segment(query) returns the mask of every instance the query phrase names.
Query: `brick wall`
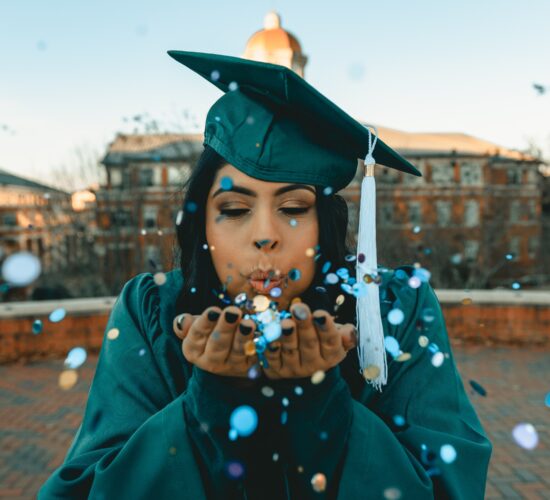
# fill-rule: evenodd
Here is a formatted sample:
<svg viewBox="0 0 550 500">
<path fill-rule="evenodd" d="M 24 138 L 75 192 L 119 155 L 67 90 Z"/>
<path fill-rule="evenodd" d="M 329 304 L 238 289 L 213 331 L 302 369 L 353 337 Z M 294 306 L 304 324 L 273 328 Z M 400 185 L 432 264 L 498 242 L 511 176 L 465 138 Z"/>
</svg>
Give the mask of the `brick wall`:
<svg viewBox="0 0 550 500">
<path fill-rule="evenodd" d="M 63 359 L 71 348 L 79 346 L 87 349 L 90 353 L 99 351 L 110 310 L 114 302 L 114 296 L 104 298 L 12 303 L 0 305 L 0 363 L 28 360 L 47 357 Z M 437 294 L 442 306 L 449 334 L 453 344 L 524 345 L 550 346 L 550 292 L 474 291 L 467 292 L 462 291 L 440 290 Z M 57 307 L 63 307 L 67 312 L 65 319 L 58 323 L 48 321 L 48 314 Z M 43 331 L 36 335 L 32 333 L 32 324 L 37 318 L 43 321 Z"/>
</svg>

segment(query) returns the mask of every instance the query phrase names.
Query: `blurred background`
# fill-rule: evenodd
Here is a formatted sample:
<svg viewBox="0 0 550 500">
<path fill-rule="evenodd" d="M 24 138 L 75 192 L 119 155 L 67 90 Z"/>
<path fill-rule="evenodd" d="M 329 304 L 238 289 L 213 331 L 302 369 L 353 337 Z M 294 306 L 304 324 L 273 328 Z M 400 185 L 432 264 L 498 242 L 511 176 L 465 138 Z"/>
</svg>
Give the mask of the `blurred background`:
<svg viewBox="0 0 550 500">
<path fill-rule="evenodd" d="M 459 370 L 494 447 L 486 498 L 550 498 L 548 426 L 550 411 L 550 57 L 549 2 L 532 0 L 520 6 L 513 1 L 409 2 L 256 0 L 193 2 L 180 1 L 86 2 L 21 0 L 0 5 L 0 497 L 31 498 L 64 456 L 81 419 L 109 311 L 124 282 L 139 272 L 152 272 L 159 283 L 176 262 L 174 230 L 181 208 L 182 188 L 202 150 L 202 129 L 207 111 L 222 92 L 165 54 L 171 49 L 218 53 L 288 66 L 360 122 L 376 125 L 381 138 L 417 166 L 424 176 L 415 178 L 380 166 L 376 173 L 379 264 L 391 267 L 408 263 L 427 270 L 442 305 Z M 349 203 L 351 244 L 356 229 L 361 170 L 354 182 L 341 193 Z"/>
</svg>

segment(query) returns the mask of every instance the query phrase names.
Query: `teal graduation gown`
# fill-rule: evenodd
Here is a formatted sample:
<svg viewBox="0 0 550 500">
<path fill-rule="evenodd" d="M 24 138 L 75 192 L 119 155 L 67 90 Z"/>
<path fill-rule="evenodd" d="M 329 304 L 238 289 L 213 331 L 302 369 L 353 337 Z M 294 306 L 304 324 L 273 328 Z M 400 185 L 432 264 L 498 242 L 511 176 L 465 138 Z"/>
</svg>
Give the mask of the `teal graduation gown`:
<svg viewBox="0 0 550 500">
<path fill-rule="evenodd" d="M 336 498 L 340 499 L 425 498 L 482 499 L 484 492 L 488 464 L 492 449 L 465 391 L 454 362 L 440 305 L 432 287 L 426 282 L 415 290 L 406 284 L 413 267 L 407 266 L 382 273 L 381 304 L 384 332 L 398 340 L 400 349 L 412 356 L 403 362 L 389 356 L 388 384 L 379 393 L 359 376 L 355 351 L 350 352 L 343 363 L 328 371 L 323 382 L 315 386 L 307 379 L 277 381 L 237 379 L 213 375 L 190 365 L 182 355 L 181 342 L 172 331 L 175 303 L 181 284 L 181 274 L 178 269 L 167 273 L 167 283 L 158 287 L 150 273 L 139 274 L 125 285 L 111 312 L 83 420 L 62 465 L 53 473 L 39 491 L 38 499 L 73 498 L 121 499 L 292 498 Z M 228 438 L 231 412 L 242 404 L 252 406 L 258 414 L 258 429 L 248 437 Z M 405 318 L 398 326 L 388 323 L 387 313 L 393 306 L 403 310 Z M 315 474 L 323 474 L 327 482 L 325 491 L 316 492 L 310 483 Z M 437 350 L 444 354 L 443 363 L 437 367 L 430 361 Z M 119 337 L 110 339 L 106 333 L 117 327 Z M 419 343 L 419 335 L 427 337 L 429 345 Z"/>
</svg>

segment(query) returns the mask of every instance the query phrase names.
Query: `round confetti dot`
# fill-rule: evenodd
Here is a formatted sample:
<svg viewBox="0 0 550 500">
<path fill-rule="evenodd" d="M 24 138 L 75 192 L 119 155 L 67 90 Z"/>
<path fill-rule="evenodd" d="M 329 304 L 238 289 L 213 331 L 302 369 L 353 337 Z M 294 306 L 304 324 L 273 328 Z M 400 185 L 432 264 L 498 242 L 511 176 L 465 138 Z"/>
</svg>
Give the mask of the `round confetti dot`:
<svg viewBox="0 0 550 500">
<path fill-rule="evenodd" d="M 505 258 L 507 258 L 505 259 L 509 261 L 513 260 L 514 257 L 513 254 L 509 253 L 507 254 L 506 254 Z"/>
<path fill-rule="evenodd" d="M 236 408 L 232 413 L 230 417 L 230 427 L 236 430 L 237 434 L 244 437 L 251 435 L 256 429 L 258 421 L 257 412 L 250 406 L 244 405 Z"/>
<path fill-rule="evenodd" d="M 277 298 L 281 296 L 282 294 L 282 289 L 279 287 L 273 287 L 275 288 L 271 289 L 269 293 L 271 297 Z"/>
<path fill-rule="evenodd" d="M 284 425 L 287 423 L 288 417 L 288 413 L 287 411 L 283 411 L 281 415 L 281 424 Z"/>
<path fill-rule="evenodd" d="M 328 273 L 326 276 L 325 281 L 326 279 L 327 284 L 333 285 L 338 283 L 339 279 L 337 275 L 334 273 Z"/>
<path fill-rule="evenodd" d="M 212 81 L 215 81 L 219 80 L 220 76 L 220 72 L 217 70 L 213 70 L 211 73 L 210 77 Z"/>
<path fill-rule="evenodd" d="M 356 260 L 356 256 L 352 254 L 350 254 L 345 256 L 345 260 L 348 262 L 352 262 Z"/>
<path fill-rule="evenodd" d="M 298 303 L 301 303 L 302 301 L 300 297 L 296 297 L 291 300 L 291 305 Z"/>
<path fill-rule="evenodd" d="M 411 354 L 407 352 L 404 352 L 400 354 L 394 359 L 398 362 L 403 362 L 407 361 L 411 359 Z"/>
<path fill-rule="evenodd" d="M 282 397 L 282 404 L 284 407 L 288 407 L 289 406 L 289 402 L 288 398 L 284 397 L 283 399 Z"/>
<path fill-rule="evenodd" d="M 345 296 L 342 294 L 341 294 L 337 296 L 336 301 L 336 305 L 340 306 L 341 305 L 343 304 L 345 300 Z"/>
<path fill-rule="evenodd" d="M 17 252 L 7 257 L 4 261 L 1 268 L 1 275 L 8 284 L 20 287 L 28 285 L 37 279 L 41 272 L 41 264 L 39 259 L 34 255 L 28 252 Z"/>
<path fill-rule="evenodd" d="M 147 230 L 146 229 L 142 229 L 140 232 L 141 235 L 145 235 L 147 234 Z"/>
<path fill-rule="evenodd" d="M 58 322 L 62 321 L 65 317 L 66 316 L 66 312 L 64 308 L 59 308 L 57 309 L 56 309 L 50 313 L 49 318 L 50 322 Z"/>
<path fill-rule="evenodd" d="M 424 322 L 429 323 L 433 322 L 435 319 L 435 312 L 433 308 L 424 308 L 421 312 L 421 317 Z"/>
<path fill-rule="evenodd" d="M 177 452 L 177 448 L 173 446 L 171 447 L 170 447 L 168 451 L 170 455 L 175 456 Z"/>
<path fill-rule="evenodd" d="M 238 479 L 242 477 L 244 473 L 244 465 L 239 462 L 235 461 L 231 461 L 226 464 L 225 471 L 226 469 L 226 474 L 232 479 Z"/>
<path fill-rule="evenodd" d="M 268 297 L 264 295 L 258 295 L 253 298 L 252 302 L 254 307 L 257 312 L 262 312 L 269 308 L 270 302 L 270 301 Z"/>
<path fill-rule="evenodd" d="M 120 333 L 118 328 L 113 328 L 109 330 L 107 334 L 107 338 L 110 340 L 115 340 L 117 337 L 118 339 L 119 333 Z"/>
<path fill-rule="evenodd" d="M 399 343 L 395 337 L 391 336 L 386 336 L 384 339 L 384 344 L 386 351 L 390 353 L 391 355 L 395 357 L 399 355 L 400 353 Z"/>
<path fill-rule="evenodd" d="M 545 405 L 550 408 L 550 392 L 546 394 L 545 401 Z"/>
<path fill-rule="evenodd" d="M 192 287 L 190 290 L 191 293 L 196 293 L 196 287 Z"/>
<path fill-rule="evenodd" d="M 419 335 L 418 341 L 419 345 L 424 348 L 428 346 L 429 342 L 429 340 L 427 336 L 421 335 L 420 337 Z"/>
<path fill-rule="evenodd" d="M 363 375 L 365 379 L 369 381 L 374 379 L 378 377 L 380 373 L 380 369 L 378 366 L 374 365 L 368 365 L 363 371 Z"/>
<path fill-rule="evenodd" d="M 414 276 L 408 280 L 408 284 L 410 288 L 416 289 L 420 287 L 422 282 L 421 281 L 418 277 Z"/>
<path fill-rule="evenodd" d="M 363 263 L 364 262 L 366 258 L 364 254 L 363 253 L 359 253 L 357 257 L 357 259 L 359 263 Z"/>
<path fill-rule="evenodd" d="M 390 311 L 389 312 L 387 316 L 388 320 L 389 323 L 393 325 L 399 325 L 403 322 L 404 318 L 404 314 L 402 310 L 397 308 L 395 308 Z"/>
<path fill-rule="evenodd" d="M 228 86 L 230 91 L 234 91 L 238 89 L 239 87 L 237 83 L 238 82 L 233 81 L 231 82 L 230 82 Z"/>
<path fill-rule="evenodd" d="M 322 370 L 317 370 L 311 377 L 311 383 L 316 385 L 321 383 L 325 378 L 325 372 Z"/>
<path fill-rule="evenodd" d="M 299 396 L 301 396 L 303 393 L 303 388 L 300 386 L 296 386 L 294 389 L 295 394 Z"/>
<path fill-rule="evenodd" d="M 260 377 L 262 373 L 260 368 L 258 365 L 254 365 L 249 368 L 247 375 L 249 379 L 256 379 Z"/>
<path fill-rule="evenodd" d="M 231 190 L 233 186 L 233 182 L 231 177 L 228 177 L 226 176 L 222 178 L 221 177 L 220 184 L 221 189 L 226 190 Z"/>
<path fill-rule="evenodd" d="M 266 397 L 272 397 L 275 393 L 274 389 L 272 387 L 268 386 L 264 386 L 263 388 L 262 386 L 261 393 Z"/>
<path fill-rule="evenodd" d="M 311 482 L 312 487 L 315 492 L 324 492 L 326 488 L 327 482 L 326 477 L 325 475 L 321 473 L 317 473 L 312 477 Z"/>
<path fill-rule="evenodd" d="M 429 281 L 431 277 L 431 272 L 424 268 L 418 268 L 413 271 L 413 276 L 417 278 L 422 282 L 426 282 L 425 283 L 429 282 Z"/>
<path fill-rule="evenodd" d="M 153 278 L 156 285 L 161 286 L 165 284 L 167 280 L 166 274 L 162 272 L 158 272 L 154 274 Z"/>
<path fill-rule="evenodd" d="M 276 462 L 279 460 L 279 454 L 277 453 L 273 453 L 272 458 L 273 461 Z"/>
<path fill-rule="evenodd" d="M 315 254 L 315 250 L 312 248 L 307 248 L 305 252 L 305 255 L 308 257 L 313 257 Z"/>
<path fill-rule="evenodd" d="M 393 420 L 395 424 L 396 425 L 400 427 L 404 426 L 405 424 L 405 419 L 403 416 L 399 415 L 394 415 Z"/>
<path fill-rule="evenodd" d="M 145 348 L 141 348 L 138 353 L 140 357 L 141 356 L 144 356 L 146 354 L 146 350 Z"/>
<path fill-rule="evenodd" d="M 443 364 L 444 360 L 444 354 L 441 352 L 437 352 L 432 356 L 431 361 L 432 365 L 435 367 L 439 367 Z"/>
<path fill-rule="evenodd" d="M 76 383 L 78 379 L 78 375 L 77 371 L 72 369 L 68 369 L 61 372 L 58 381 L 59 387 L 64 390 L 68 390 L 72 388 Z"/>
<path fill-rule="evenodd" d="M 238 433 L 236 429 L 232 428 L 231 428 L 228 433 L 228 436 L 231 441 L 235 441 L 238 437 Z"/>
<path fill-rule="evenodd" d="M 461 302 L 464 305 L 471 305 L 473 302 L 471 298 L 467 297 L 466 297 L 462 299 Z"/>
<path fill-rule="evenodd" d="M 328 186 L 323 189 L 323 194 L 327 196 L 331 195 L 333 192 L 333 188 L 329 186 Z"/>
<path fill-rule="evenodd" d="M 519 290 L 521 288 L 521 284 L 518 282 L 514 282 L 512 285 L 512 289 L 517 290 Z"/>
<path fill-rule="evenodd" d="M 78 368 L 86 361 L 87 355 L 86 350 L 81 347 L 76 347 L 71 349 L 68 354 L 64 362 L 65 366 L 70 369 L 74 369 Z"/>
<path fill-rule="evenodd" d="M 486 397 L 487 393 L 484 387 L 482 386 L 477 382 L 473 380 L 470 380 L 469 383 L 473 390 L 482 396 Z"/>
<path fill-rule="evenodd" d="M 449 464 L 455 461 L 457 454 L 456 450 L 453 446 L 449 444 L 446 444 L 440 447 L 440 456 L 443 461 L 448 464 Z"/>
<path fill-rule="evenodd" d="M 298 269 L 294 268 L 290 270 L 289 275 L 288 275 L 290 280 L 295 281 L 299 280 L 301 276 L 301 272 Z"/>
<path fill-rule="evenodd" d="M 297 223 L 296 219 L 290 219 L 290 222 L 289 223 L 291 227 L 296 227 L 298 225 L 298 221 Z"/>
<path fill-rule="evenodd" d="M 512 435 L 516 443 L 521 447 L 525 449 L 531 450 L 535 448 L 538 444 L 539 439 L 538 434 L 535 428 L 532 424 L 528 423 L 520 423 L 515 426 L 512 432 Z"/>
<path fill-rule="evenodd" d="M 457 265 L 461 263 L 462 261 L 462 255 L 460 254 L 455 254 L 450 257 L 451 264 Z"/>
<path fill-rule="evenodd" d="M 263 335 L 266 341 L 270 343 L 280 338 L 281 337 L 282 329 L 280 322 L 274 321 L 265 326 L 263 331 Z"/>
<path fill-rule="evenodd" d="M 42 321 L 37 319 L 37 320 L 34 321 L 32 325 L 32 331 L 34 335 L 41 333 L 43 329 L 43 326 Z"/>
<path fill-rule="evenodd" d="M 328 439 L 328 433 L 325 431 L 321 431 L 319 435 L 320 440 L 325 441 Z"/>
<path fill-rule="evenodd" d="M 331 263 L 326 261 L 322 268 L 322 273 L 325 274 L 327 273 L 331 266 Z"/>
<path fill-rule="evenodd" d="M 179 210 L 176 216 L 175 224 L 178 226 L 182 223 L 184 212 L 181 210 Z"/>
<path fill-rule="evenodd" d="M 399 500 L 402 496 L 401 490 L 398 488 L 394 487 L 390 487 L 385 489 L 383 493 L 384 497 L 385 500 Z"/>
<path fill-rule="evenodd" d="M 421 231 L 421 227 L 419 226 L 414 226 L 412 230 L 413 233 L 415 234 L 419 234 Z"/>
<path fill-rule="evenodd" d="M 198 207 L 197 203 L 193 202 L 194 201 L 189 201 L 185 204 L 185 208 L 186 212 L 190 213 L 194 213 L 196 212 Z"/>
</svg>

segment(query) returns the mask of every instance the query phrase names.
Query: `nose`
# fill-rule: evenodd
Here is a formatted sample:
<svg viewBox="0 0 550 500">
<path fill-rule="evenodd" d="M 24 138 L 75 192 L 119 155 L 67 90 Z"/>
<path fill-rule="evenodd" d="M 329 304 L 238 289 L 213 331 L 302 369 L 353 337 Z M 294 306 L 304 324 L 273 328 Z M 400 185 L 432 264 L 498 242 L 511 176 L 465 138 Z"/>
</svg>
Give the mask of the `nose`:
<svg viewBox="0 0 550 500">
<path fill-rule="evenodd" d="M 277 219 L 272 212 L 271 206 L 262 206 L 255 212 L 251 230 L 252 242 L 256 249 L 262 252 L 269 252 L 280 246 L 280 236 Z"/>
<path fill-rule="evenodd" d="M 264 239 L 260 240 L 256 240 L 254 243 L 257 249 L 261 249 L 260 250 L 264 248 L 273 249 L 277 246 L 278 242 L 274 240 L 268 239 Z"/>
</svg>

